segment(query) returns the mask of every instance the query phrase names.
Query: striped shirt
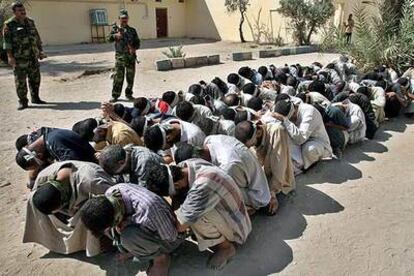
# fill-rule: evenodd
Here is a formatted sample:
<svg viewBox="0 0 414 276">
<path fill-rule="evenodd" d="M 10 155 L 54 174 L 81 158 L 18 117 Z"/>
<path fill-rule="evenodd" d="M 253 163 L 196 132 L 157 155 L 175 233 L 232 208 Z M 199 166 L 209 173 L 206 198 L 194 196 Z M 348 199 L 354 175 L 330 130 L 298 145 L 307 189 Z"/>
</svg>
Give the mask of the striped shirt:
<svg viewBox="0 0 414 276">
<path fill-rule="evenodd" d="M 179 164 L 188 167 L 189 173 L 188 180 L 190 189 L 184 202 L 177 212 L 177 217 L 181 224 L 190 226 L 195 223 L 205 215 L 214 209 L 218 212 L 227 223 L 227 227 L 233 230 L 235 241 L 240 244 L 245 242 L 252 228 L 250 219 L 245 206 L 241 192 L 232 178 L 219 168 L 204 160 L 198 159 L 192 159 Z"/>
<path fill-rule="evenodd" d="M 109 196 L 117 189 L 120 193 L 125 206 L 127 219 L 130 224 L 135 224 L 155 235 L 159 236 L 160 239 L 166 241 L 176 241 L 178 234 L 176 228 L 176 219 L 171 208 L 165 200 L 157 195 L 146 189 L 137 185 L 131 184 L 118 184 L 107 190 L 106 195 Z"/>
</svg>

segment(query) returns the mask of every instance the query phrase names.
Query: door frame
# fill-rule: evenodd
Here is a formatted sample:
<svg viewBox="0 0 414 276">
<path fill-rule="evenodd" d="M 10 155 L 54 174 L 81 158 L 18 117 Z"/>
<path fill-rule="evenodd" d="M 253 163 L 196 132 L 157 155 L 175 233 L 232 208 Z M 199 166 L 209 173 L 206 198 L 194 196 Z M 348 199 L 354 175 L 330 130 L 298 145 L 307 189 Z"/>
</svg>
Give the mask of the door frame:
<svg viewBox="0 0 414 276">
<path fill-rule="evenodd" d="M 159 38 L 165 38 L 163 37 L 158 36 L 158 28 L 157 11 L 161 10 L 164 11 L 165 11 L 166 17 L 165 28 L 166 26 L 165 35 L 166 33 L 165 37 L 168 37 L 169 35 L 169 31 L 168 8 L 164 7 L 158 7 L 156 8 L 155 9 L 156 28 L 156 37 Z"/>
</svg>

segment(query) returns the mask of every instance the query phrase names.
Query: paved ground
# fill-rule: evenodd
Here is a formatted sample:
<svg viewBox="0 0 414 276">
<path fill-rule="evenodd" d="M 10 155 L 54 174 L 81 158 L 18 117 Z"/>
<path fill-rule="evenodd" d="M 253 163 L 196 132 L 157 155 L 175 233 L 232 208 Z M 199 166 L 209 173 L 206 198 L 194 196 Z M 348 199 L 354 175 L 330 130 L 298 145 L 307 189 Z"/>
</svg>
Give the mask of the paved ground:
<svg viewBox="0 0 414 276">
<path fill-rule="evenodd" d="M 253 221 L 253 232 L 245 246 L 241 247 L 233 261 L 222 272 L 211 272 L 204 267 L 209 253 L 199 253 L 193 243 L 185 244 L 180 255 L 174 257 L 171 275 L 266 275 L 276 273 L 293 275 L 414 275 L 414 242 L 412 238 L 414 226 L 414 189 L 413 184 L 414 172 L 411 168 L 414 146 L 412 138 L 414 130 L 413 121 L 401 117 L 386 123 L 379 131 L 376 139 L 348 149 L 342 161 L 334 161 L 321 163 L 308 173 L 299 178 L 296 195 L 283 204 L 278 215 L 272 218 L 256 216 Z M 14 139 L 34 127 L 45 126 L 70 127 L 75 121 L 98 114 L 99 103 L 109 98 L 111 83 L 108 73 L 71 80 L 80 74 L 94 60 L 93 68 L 112 65 L 110 49 L 107 45 L 97 47 L 99 54 L 92 54 L 86 45 L 66 49 L 61 47 L 47 49 L 53 54 L 42 66 L 44 79 L 42 90 L 43 97 L 50 102 L 49 106 L 32 108 L 23 112 L 16 112 L 16 100 L 11 72 L 0 67 L 0 112 L 2 127 L 0 141 L 0 274 L 5 275 L 135 275 L 139 267 L 134 263 L 117 264 L 110 253 L 93 259 L 86 259 L 82 253 L 66 256 L 61 256 L 49 252 L 41 246 L 21 243 L 27 192 L 25 188 L 25 174 L 14 163 Z M 156 96 L 169 89 L 184 89 L 192 83 L 201 79 L 209 80 L 215 76 L 225 77 L 243 64 L 231 62 L 216 66 L 167 72 L 156 72 L 151 69 L 152 57 L 159 54 L 160 49 L 147 49 L 141 55 L 143 63 L 139 70 L 135 89 L 136 95 Z M 243 63 L 255 67 L 262 64 L 309 63 L 316 60 L 323 62 L 333 59 L 332 55 L 309 54 L 305 55 L 251 61 Z M 222 43 L 204 43 L 185 46 L 193 54 L 222 51 L 223 56 L 229 55 Z"/>
</svg>

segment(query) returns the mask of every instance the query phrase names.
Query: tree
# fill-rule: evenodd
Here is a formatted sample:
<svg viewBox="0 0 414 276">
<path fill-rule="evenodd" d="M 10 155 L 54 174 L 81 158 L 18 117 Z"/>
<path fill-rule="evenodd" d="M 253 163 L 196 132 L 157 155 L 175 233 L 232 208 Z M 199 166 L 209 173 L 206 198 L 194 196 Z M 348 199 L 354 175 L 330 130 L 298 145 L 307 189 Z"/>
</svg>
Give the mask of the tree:
<svg viewBox="0 0 414 276">
<path fill-rule="evenodd" d="M 323 50 L 332 50 L 350 56 L 359 68 L 363 71 L 370 71 L 375 69 L 382 65 L 387 65 L 392 67 L 398 71 L 404 71 L 409 64 L 414 62 L 414 0 L 378 0 L 371 3 L 362 3 L 355 6 L 353 11 L 355 23 L 356 22 L 353 34 L 353 41 L 351 45 L 344 43 L 344 36 L 341 30 L 333 26 L 329 27 L 323 36 L 322 47 Z"/>
<path fill-rule="evenodd" d="M 280 6 L 277 10 L 278 13 L 290 19 L 289 25 L 293 30 L 293 37 L 298 45 L 310 45 L 312 35 L 318 32 L 321 27 L 325 26 L 328 21 L 335 13 L 335 7 L 331 0 L 280 0 Z"/>
<path fill-rule="evenodd" d="M 251 0 L 225 0 L 225 8 L 226 6 L 228 12 L 233 13 L 239 10 L 241 17 L 239 25 L 239 33 L 241 42 L 244 43 L 246 42 L 243 32 L 243 26 L 245 21 L 247 9 L 250 4 L 249 1 Z"/>
</svg>

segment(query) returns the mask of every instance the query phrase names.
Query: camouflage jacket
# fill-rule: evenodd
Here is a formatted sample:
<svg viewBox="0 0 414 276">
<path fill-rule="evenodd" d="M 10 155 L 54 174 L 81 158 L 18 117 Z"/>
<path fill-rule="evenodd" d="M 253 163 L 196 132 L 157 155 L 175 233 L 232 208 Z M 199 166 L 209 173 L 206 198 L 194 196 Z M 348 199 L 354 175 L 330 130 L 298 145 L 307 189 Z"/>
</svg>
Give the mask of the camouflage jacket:
<svg viewBox="0 0 414 276">
<path fill-rule="evenodd" d="M 25 59 L 38 58 L 41 51 L 43 51 L 42 47 L 42 43 L 40 37 L 33 20 L 27 17 L 23 22 L 19 22 L 13 17 L 6 21 L 3 30 L 3 50 L 11 50 L 13 56 L 17 59 Z"/>
<path fill-rule="evenodd" d="M 132 48 L 136 50 L 140 48 L 140 39 L 139 39 L 137 31 L 133 28 L 129 26 L 123 27 L 117 26 L 119 25 L 114 24 L 112 27 L 111 33 L 109 34 L 108 39 L 109 42 L 115 42 L 115 50 L 117 54 L 130 54 L 130 48 Z M 119 32 L 123 33 L 122 38 L 122 39 L 118 41 L 115 40 L 115 34 Z"/>
</svg>

